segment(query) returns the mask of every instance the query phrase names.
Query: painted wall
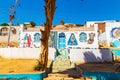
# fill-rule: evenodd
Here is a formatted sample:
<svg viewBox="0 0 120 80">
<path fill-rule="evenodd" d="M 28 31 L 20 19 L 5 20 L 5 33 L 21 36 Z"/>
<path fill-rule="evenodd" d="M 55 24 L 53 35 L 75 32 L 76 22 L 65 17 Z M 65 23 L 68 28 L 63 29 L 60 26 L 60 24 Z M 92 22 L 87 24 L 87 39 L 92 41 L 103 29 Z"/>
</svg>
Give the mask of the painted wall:
<svg viewBox="0 0 120 80">
<path fill-rule="evenodd" d="M 49 42 L 48 40 L 49 44 L 48 43 L 49 47 L 59 48 L 63 48 L 76 47 L 89 47 L 98 48 L 99 44 L 98 46 L 98 39 L 97 35 L 99 35 L 94 31 L 56 31 L 58 32 L 54 31 L 51 31 L 50 33 Z M 41 33 L 39 32 L 22 32 L 21 34 L 20 32 L 20 37 L 19 41 L 20 47 L 40 47 L 41 45 L 40 39 L 41 37 Z M 36 36 L 37 35 L 39 36 Z"/>
</svg>

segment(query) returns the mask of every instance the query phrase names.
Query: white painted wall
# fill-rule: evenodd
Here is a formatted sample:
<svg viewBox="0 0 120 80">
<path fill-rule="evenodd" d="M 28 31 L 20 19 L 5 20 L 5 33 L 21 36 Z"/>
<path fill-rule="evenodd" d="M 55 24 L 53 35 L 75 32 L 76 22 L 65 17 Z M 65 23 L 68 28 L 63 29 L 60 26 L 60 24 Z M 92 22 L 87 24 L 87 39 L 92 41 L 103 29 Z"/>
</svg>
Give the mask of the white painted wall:
<svg viewBox="0 0 120 80">
<path fill-rule="evenodd" d="M 39 59 L 40 52 L 40 48 L 0 48 L 0 56 L 7 58 L 12 58 L 25 59 Z M 50 54 L 48 56 L 49 59 L 53 59 L 55 50 L 54 48 L 49 48 L 49 52 Z"/>
<path fill-rule="evenodd" d="M 98 49 L 92 48 L 90 49 L 70 49 L 70 57 L 72 61 L 76 61 L 85 62 L 101 62 L 108 61 L 112 61 L 112 54 L 110 50 L 108 49 Z"/>
<path fill-rule="evenodd" d="M 70 49 L 70 55 L 69 53 L 70 59 L 70 60 L 76 62 L 74 61 L 81 62 L 101 62 L 108 61 L 112 61 L 112 52 L 111 54 L 110 50 L 106 49 L 102 49 L 92 48 L 90 49 Z M 40 48 L 1 48 L 0 51 L 0 56 L 7 58 L 18 59 L 39 59 L 40 52 Z M 52 60 L 53 58 L 54 60 L 54 55 L 56 51 L 55 48 L 49 48 L 49 52 L 48 59 Z"/>
</svg>

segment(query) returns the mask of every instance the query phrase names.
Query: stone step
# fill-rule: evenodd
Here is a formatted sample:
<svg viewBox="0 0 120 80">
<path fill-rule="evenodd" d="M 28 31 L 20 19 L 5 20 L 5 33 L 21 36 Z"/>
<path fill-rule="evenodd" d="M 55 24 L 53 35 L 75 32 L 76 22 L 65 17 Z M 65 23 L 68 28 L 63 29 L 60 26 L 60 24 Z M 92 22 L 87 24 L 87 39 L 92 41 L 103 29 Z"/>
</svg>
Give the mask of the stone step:
<svg viewBox="0 0 120 80">
<path fill-rule="evenodd" d="M 64 80 L 64 78 L 60 77 L 48 77 L 46 78 L 42 79 L 44 80 Z"/>
<path fill-rule="evenodd" d="M 68 77 L 69 78 L 64 78 L 64 80 L 74 80 L 74 78 Z"/>
<path fill-rule="evenodd" d="M 76 80 L 82 80 L 80 79 L 73 79 Z"/>
<path fill-rule="evenodd" d="M 63 78 L 68 77 L 68 74 L 60 74 L 56 73 L 58 74 L 51 73 L 47 75 L 49 76 L 47 77 L 65 77 Z"/>
<path fill-rule="evenodd" d="M 95 79 L 89 78 L 85 78 L 85 80 L 93 80 Z"/>
</svg>

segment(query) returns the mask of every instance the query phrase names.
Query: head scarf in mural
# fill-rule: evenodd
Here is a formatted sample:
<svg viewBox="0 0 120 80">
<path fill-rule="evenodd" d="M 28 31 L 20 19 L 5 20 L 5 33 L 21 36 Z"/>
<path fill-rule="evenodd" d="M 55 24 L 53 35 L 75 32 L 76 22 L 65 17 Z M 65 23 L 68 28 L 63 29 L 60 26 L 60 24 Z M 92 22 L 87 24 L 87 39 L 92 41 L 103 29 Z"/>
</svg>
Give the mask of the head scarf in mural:
<svg viewBox="0 0 120 80">
<path fill-rule="evenodd" d="M 68 45 L 78 45 L 78 43 L 74 34 L 75 33 L 71 33 L 70 37 L 68 41 Z"/>
</svg>

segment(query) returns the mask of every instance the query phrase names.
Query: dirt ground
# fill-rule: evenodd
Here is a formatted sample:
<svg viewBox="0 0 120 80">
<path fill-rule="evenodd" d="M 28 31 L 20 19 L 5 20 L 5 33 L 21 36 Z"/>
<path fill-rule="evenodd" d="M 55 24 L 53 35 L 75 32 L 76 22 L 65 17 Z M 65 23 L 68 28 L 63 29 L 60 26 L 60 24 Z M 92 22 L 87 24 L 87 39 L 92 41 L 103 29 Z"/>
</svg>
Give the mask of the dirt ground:
<svg viewBox="0 0 120 80">
<path fill-rule="evenodd" d="M 0 57 L 0 74 L 3 73 L 30 73 L 37 72 L 39 71 L 35 71 L 34 68 L 37 64 L 39 62 L 35 59 L 7 59 Z M 106 72 L 110 72 L 108 71 L 113 72 L 115 71 L 115 63 L 86 63 L 88 64 L 83 63 L 79 63 L 79 65 L 77 62 L 77 66 L 79 66 L 82 70 L 91 71 L 99 71 L 104 72 L 102 71 Z M 51 61 L 48 61 L 48 66 L 49 66 Z"/>
<path fill-rule="evenodd" d="M 109 63 L 87 63 L 77 64 L 77 66 L 83 70 L 93 72 L 115 72 L 115 70 L 118 65 L 115 64 L 117 63 L 111 62 Z"/>
<path fill-rule="evenodd" d="M 33 59 L 32 60 L 30 59 L 25 59 L 27 60 L 23 59 L 10 59 L 0 58 L 0 73 L 25 73 L 34 72 L 38 72 L 34 70 L 35 65 L 37 64 L 37 60 Z"/>
<path fill-rule="evenodd" d="M 35 71 L 34 69 L 37 64 L 38 64 L 38 60 L 36 59 L 8 59 L 0 57 L 0 74 L 7 73 L 33 73 L 38 72 L 40 71 Z M 48 63 L 48 68 L 50 66 L 51 60 L 49 60 Z"/>
</svg>

